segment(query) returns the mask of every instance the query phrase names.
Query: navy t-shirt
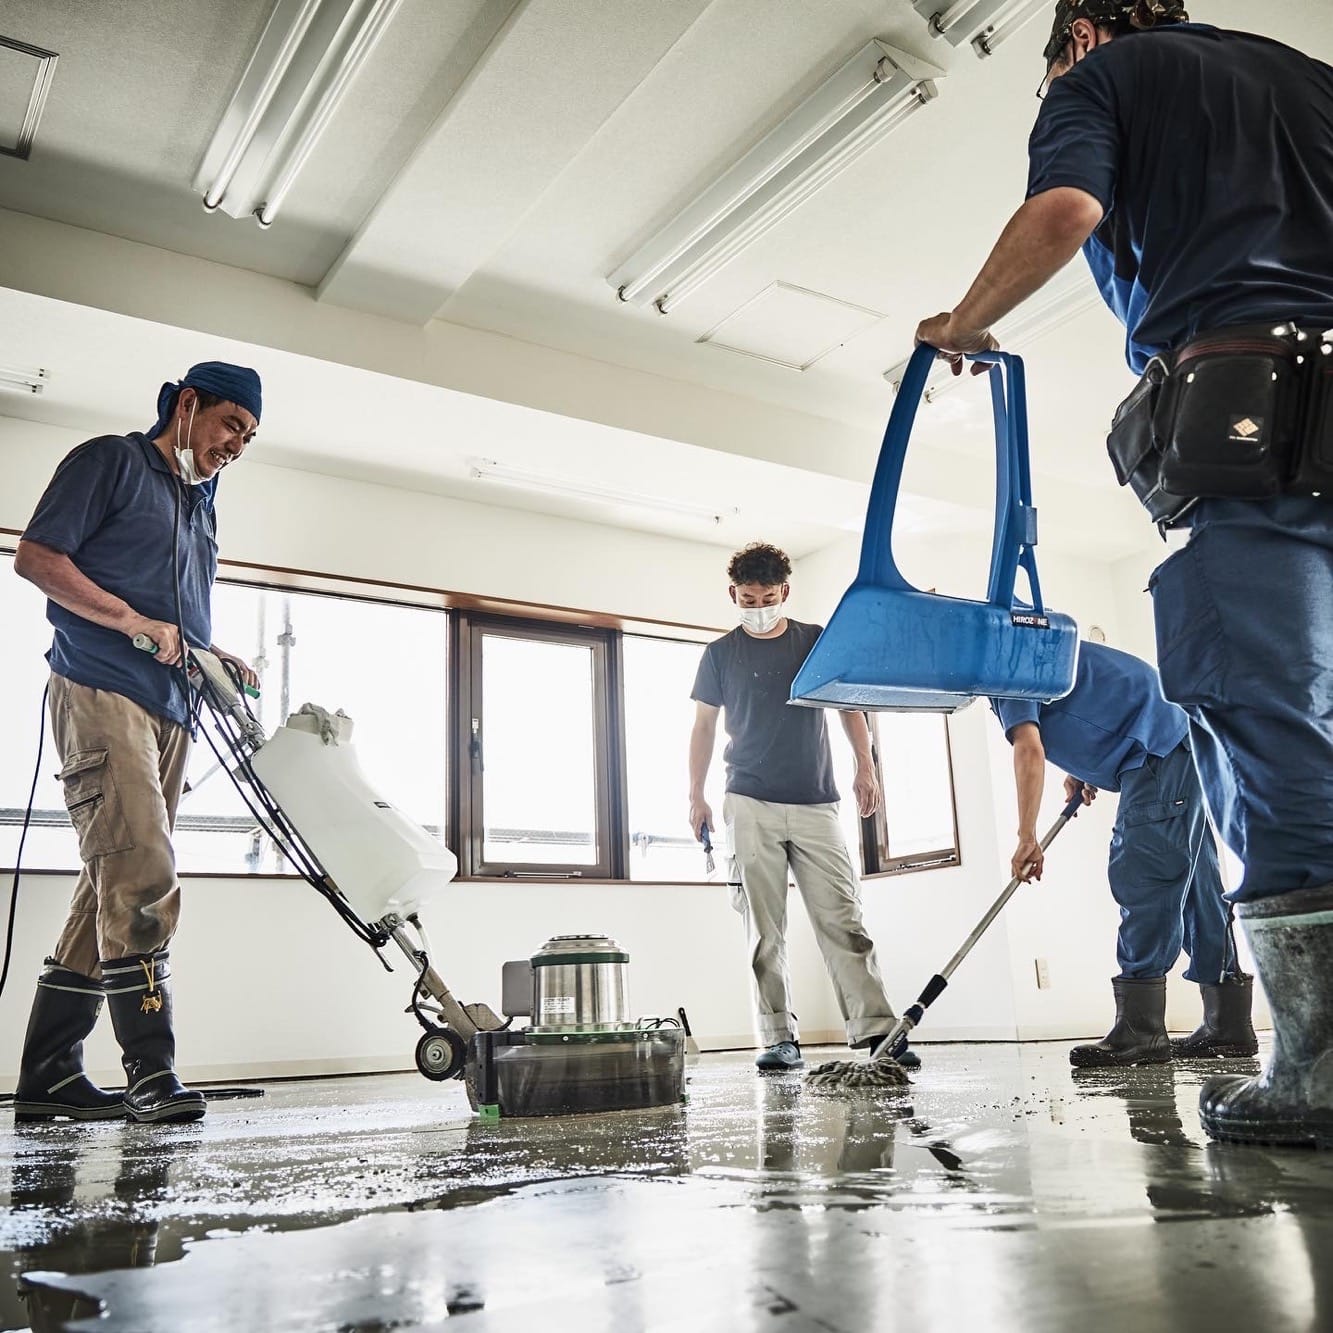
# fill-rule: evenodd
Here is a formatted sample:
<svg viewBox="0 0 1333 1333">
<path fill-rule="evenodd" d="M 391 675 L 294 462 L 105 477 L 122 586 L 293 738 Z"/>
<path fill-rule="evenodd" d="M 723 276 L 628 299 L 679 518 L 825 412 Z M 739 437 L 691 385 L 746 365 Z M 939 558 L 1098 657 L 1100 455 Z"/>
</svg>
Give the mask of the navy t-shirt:
<svg viewBox="0 0 1333 1333">
<path fill-rule="evenodd" d="M 773 803 L 808 805 L 838 802 L 824 711 L 789 704 L 791 684 L 822 629 L 788 618 L 786 632 L 774 639 L 759 638 L 739 627 L 707 646 L 701 660 L 691 698 L 724 710 L 724 727 L 730 740 L 724 754 L 727 792 Z"/>
<path fill-rule="evenodd" d="M 177 624 L 173 532 L 179 500 L 179 566 L 183 630 L 188 644 L 207 648 L 211 643 L 211 590 L 218 564 L 213 500 L 216 478 L 195 487 L 183 485 L 160 452 L 143 434 L 98 437 L 77 447 L 59 464 L 22 538 L 68 555 L 77 568 L 100 588 L 119 597 L 146 618 Z M 96 625 L 48 600 L 47 617 L 55 631 L 47 659 L 54 673 L 88 687 L 121 693 L 155 714 L 184 725 L 189 717 L 180 673 L 135 647 L 124 633 Z"/>
<path fill-rule="evenodd" d="M 1139 374 L 1154 354 L 1180 346 L 1198 333 L 1236 325 L 1298 321 L 1333 327 L 1333 68 L 1270 39 L 1193 23 L 1122 35 L 1095 49 L 1051 86 L 1030 139 L 1029 197 L 1057 187 L 1077 187 L 1098 198 L 1107 215 L 1085 247 L 1085 256 L 1109 307 L 1127 327 L 1127 360 Z"/>
<path fill-rule="evenodd" d="M 1149 755 L 1161 757 L 1172 752 L 1186 737 L 1189 722 L 1181 709 L 1163 699 L 1158 674 L 1150 665 L 1129 654 L 1095 643 L 1081 643 L 1075 685 L 1067 696 L 1048 704 L 1012 699 L 991 699 L 991 706 L 1011 742 L 1013 729 L 1025 722 L 1035 722 L 1040 728 L 1043 745 L 1049 760 L 1086 783 L 1108 791 L 1119 791 L 1123 774 L 1142 767 Z"/>
</svg>

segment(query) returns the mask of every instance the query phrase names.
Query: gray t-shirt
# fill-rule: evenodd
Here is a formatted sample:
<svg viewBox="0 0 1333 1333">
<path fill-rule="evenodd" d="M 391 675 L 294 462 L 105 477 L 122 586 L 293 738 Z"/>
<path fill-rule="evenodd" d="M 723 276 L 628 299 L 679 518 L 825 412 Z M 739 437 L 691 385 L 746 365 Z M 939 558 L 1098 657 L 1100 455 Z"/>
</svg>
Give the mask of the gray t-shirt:
<svg viewBox="0 0 1333 1333">
<path fill-rule="evenodd" d="M 724 727 L 729 738 L 725 754 L 727 792 L 775 803 L 807 805 L 835 802 L 840 798 L 834 780 L 824 709 L 789 706 L 790 688 L 796 674 L 821 632 L 821 627 L 788 619 L 786 632 L 776 639 L 760 639 L 739 627 L 706 647 L 691 695 L 693 700 L 724 709 Z"/>
</svg>

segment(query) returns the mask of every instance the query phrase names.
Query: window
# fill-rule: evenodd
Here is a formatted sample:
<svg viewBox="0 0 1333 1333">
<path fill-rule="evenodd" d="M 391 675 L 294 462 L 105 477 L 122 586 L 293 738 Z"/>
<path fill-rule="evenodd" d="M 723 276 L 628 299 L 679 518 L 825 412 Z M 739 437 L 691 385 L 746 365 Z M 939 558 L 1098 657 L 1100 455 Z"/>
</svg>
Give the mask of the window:
<svg viewBox="0 0 1333 1333">
<path fill-rule="evenodd" d="M 45 617 L 45 601 L 36 587 L 14 575 L 12 555 L 0 555 L 0 619 L 5 626 L 6 650 L 0 657 L 0 733 L 4 738 L 4 759 L 0 767 L 0 865 L 13 867 L 36 762 L 39 736 L 44 736 L 44 747 L 24 856 L 26 866 L 63 869 L 79 866 L 78 845 L 65 810 L 61 786 L 55 777 L 60 765 L 41 704 L 50 672 L 43 656 L 52 635 Z"/>
<path fill-rule="evenodd" d="M 612 784 L 619 786 L 619 765 L 613 750 L 620 728 L 611 726 L 613 632 L 466 615 L 458 616 L 455 749 L 457 803 L 455 815 L 461 874 L 474 876 L 619 878 L 623 864 L 618 799 L 613 798 Z"/>
<path fill-rule="evenodd" d="M 263 689 L 253 708 L 269 732 L 306 701 L 347 712 L 356 722 L 354 740 L 362 767 L 387 800 L 442 837 L 446 810 L 446 615 L 440 610 L 219 582 L 213 596 L 215 642 L 250 661 L 261 674 Z M 0 769 L 0 865 L 13 866 L 35 758 L 41 695 L 49 673 L 42 654 L 50 636 L 40 593 L 13 573 L 11 556 L 0 566 L 0 612 L 11 631 L 13 649 L 0 660 L 0 687 L 8 760 Z M 287 873 L 288 866 L 261 832 L 203 736 L 192 750 L 174 841 L 181 873 L 260 874 Z M 43 763 L 23 860 L 30 869 L 76 870 L 80 858 L 55 774 L 60 765 L 47 725 Z"/>
<path fill-rule="evenodd" d="M 947 718 L 934 714 L 878 713 L 869 715 L 872 745 L 883 794 L 881 809 L 872 819 L 861 821 L 862 865 L 867 876 L 960 864 L 950 747 Z"/>
<path fill-rule="evenodd" d="M 703 645 L 697 641 L 574 623 L 523 618 L 445 607 L 392 600 L 422 593 L 357 585 L 349 596 L 339 581 L 311 576 L 292 580 L 322 591 L 276 588 L 227 579 L 214 590 L 214 640 L 257 666 L 264 686 L 254 709 L 268 732 L 307 701 L 347 712 L 356 722 L 354 741 L 366 774 L 386 799 L 452 846 L 464 878 L 588 879 L 672 883 L 705 880 L 704 854 L 687 823 L 688 743 L 696 708 L 689 698 Z M 849 841 L 859 845 L 866 876 L 959 863 L 947 724 L 937 715 L 877 714 L 869 718 L 885 804 L 872 820 L 858 821 L 852 800 L 850 754 L 840 734 L 832 739 Z M 33 769 L 50 631 L 39 592 L 13 574 L 11 557 L 0 551 L 0 607 L 12 649 L 0 660 L 0 726 L 9 742 L 0 772 L 0 864 L 12 866 Z M 287 870 L 202 739 L 192 753 L 175 839 L 181 873 L 272 874 Z M 78 851 L 55 773 L 60 766 L 48 730 L 24 861 L 31 869 L 77 869 Z M 711 767 L 708 801 L 721 821 L 723 766 L 719 754 Z"/>
<path fill-rule="evenodd" d="M 261 675 L 262 691 L 251 706 L 268 733 L 307 702 L 347 713 L 355 723 L 353 742 L 366 776 L 386 800 L 442 838 L 446 808 L 446 617 L 442 610 L 219 582 L 213 593 L 213 642 L 249 661 Z M 202 733 L 192 752 L 175 837 L 179 868 L 185 873 L 287 873 L 289 866 L 259 829 Z"/>
<path fill-rule="evenodd" d="M 629 846 L 628 879 L 664 882 L 696 881 L 704 878 L 704 853 L 688 826 L 688 744 L 696 707 L 690 696 L 702 651 L 702 645 L 628 634 L 623 638 L 623 663 Z M 705 793 L 719 825 L 722 817 L 722 766 L 719 754 L 710 769 L 710 789 Z"/>
</svg>

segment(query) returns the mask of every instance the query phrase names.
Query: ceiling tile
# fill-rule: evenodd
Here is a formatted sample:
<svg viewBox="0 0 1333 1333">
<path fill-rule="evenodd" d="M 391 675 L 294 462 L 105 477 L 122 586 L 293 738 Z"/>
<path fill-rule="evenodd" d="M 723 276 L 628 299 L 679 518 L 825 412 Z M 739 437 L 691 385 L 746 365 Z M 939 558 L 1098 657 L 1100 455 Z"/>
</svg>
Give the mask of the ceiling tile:
<svg viewBox="0 0 1333 1333">
<path fill-rule="evenodd" d="M 881 313 L 787 283 L 776 281 L 696 340 L 801 371 L 806 370 L 824 356 L 884 318 Z"/>
</svg>

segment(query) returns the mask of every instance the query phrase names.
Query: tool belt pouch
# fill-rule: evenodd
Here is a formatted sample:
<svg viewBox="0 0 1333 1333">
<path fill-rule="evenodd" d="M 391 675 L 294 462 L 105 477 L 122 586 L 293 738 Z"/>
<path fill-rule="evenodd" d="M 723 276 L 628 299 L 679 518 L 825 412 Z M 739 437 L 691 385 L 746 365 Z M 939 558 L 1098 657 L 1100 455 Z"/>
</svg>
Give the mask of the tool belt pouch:
<svg viewBox="0 0 1333 1333">
<path fill-rule="evenodd" d="M 1269 333 L 1232 330 L 1198 338 L 1177 354 L 1156 415 L 1162 442 L 1160 487 L 1168 495 L 1183 497 L 1265 499 L 1285 492 L 1291 479 L 1302 428 L 1304 373 L 1294 340 Z"/>
<path fill-rule="evenodd" d="M 1309 395 L 1302 435 L 1302 442 L 1293 482 L 1289 489 L 1296 494 L 1333 495 L 1333 352 L 1325 352 L 1332 344 L 1321 342 L 1310 356 L 1308 369 Z"/>
<path fill-rule="evenodd" d="M 1163 445 L 1156 426 L 1168 370 L 1161 358 L 1154 358 L 1133 391 L 1118 407 L 1107 442 L 1108 451 L 1120 485 L 1128 485 L 1156 523 L 1167 527 L 1193 505 L 1193 500 L 1166 493 L 1161 484 Z"/>
</svg>

